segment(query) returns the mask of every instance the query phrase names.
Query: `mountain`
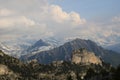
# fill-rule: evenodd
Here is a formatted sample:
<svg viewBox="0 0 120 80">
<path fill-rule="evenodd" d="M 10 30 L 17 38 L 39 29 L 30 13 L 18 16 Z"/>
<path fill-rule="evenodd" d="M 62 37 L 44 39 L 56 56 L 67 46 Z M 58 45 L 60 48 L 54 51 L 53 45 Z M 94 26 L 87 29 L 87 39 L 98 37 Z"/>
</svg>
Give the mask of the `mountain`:
<svg viewBox="0 0 120 80">
<path fill-rule="evenodd" d="M 26 54 L 27 55 L 35 54 L 39 52 L 45 51 L 51 49 L 55 48 L 53 47 L 55 46 L 47 42 L 42 40 L 41 38 L 40 40 L 39 40 L 29 47 L 27 49 L 23 50 L 21 54 L 24 55 Z"/>
<path fill-rule="evenodd" d="M 53 37 L 49 37 L 49 38 L 42 39 L 47 43 L 48 43 L 53 46 L 56 47 L 60 46 L 60 45 L 64 43 L 58 39 L 57 39 Z"/>
<path fill-rule="evenodd" d="M 8 41 L 0 42 L 0 50 L 1 50 L 7 54 L 14 57 L 19 58 L 20 56 L 28 54 L 28 55 L 37 53 L 43 51 L 49 50 L 54 48 L 60 45 L 62 43 L 60 41 L 52 37 L 48 37 L 50 38 L 46 38 L 38 40 L 28 40 L 20 39 L 16 41 Z"/>
<path fill-rule="evenodd" d="M 19 49 L 13 49 L 13 48 L 9 46 L 9 47 L 3 43 L 0 43 L 0 50 L 1 50 L 7 54 L 14 56 L 15 56 L 16 53 L 19 53 Z"/>
<path fill-rule="evenodd" d="M 3 53 L 0 49 L 0 80 L 114 80 L 114 78 L 113 75 L 110 74 L 113 74 L 113 72 L 112 72 L 112 67 L 110 65 L 106 64 L 101 61 L 100 58 L 97 57 L 97 56 L 94 55 L 92 52 L 88 52 L 87 50 L 84 49 L 79 49 L 80 50 L 74 51 L 72 52 L 72 57 L 71 57 L 73 60 L 72 62 L 65 62 L 65 61 L 55 61 L 47 65 L 40 64 L 38 62 L 36 62 L 36 60 L 34 60 L 30 62 L 25 64 L 20 61 L 19 60 L 13 57 L 7 55 Z M 78 59 L 81 59 L 81 56 L 79 56 L 79 55 L 82 55 L 82 57 L 84 57 L 83 59 L 85 58 L 85 56 L 87 56 L 90 55 L 91 56 L 91 59 L 87 60 L 91 62 L 87 62 L 85 61 L 85 62 L 83 62 L 84 60 L 82 62 L 81 61 L 80 62 L 76 64 L 76 60 L 74 60 L 76 57 L 78 57 Z M 91 60 L 93 58 L 93 59 L 95 58 L 95 59 L 97 59 L 98 61 L 94 63 L 94 60 Z M 119 80 L 119 77 L 117 75 L 116 80 Z M 80 54 L 77 56 L 77 54 Z M 88 54 L 88 55 L 85 54 Z"/>
<path fill-rule="evenodd" d="M 30 53 L 40 50 L 42 50 L 41 47 L 51 46 L 49 44 L 45 42 L 41 39 L 27 49 L 26 51 Z"/>
<path fill-rule="evenodd" d="M 66 61 L 71 61 L 72 51 L 75 50 L 82 48 L 86 48 L 88 51 L 96 53 L 94 54 L 99 57 L 106 62 L 112 64 L 114 66 L 118 66 L 116 65 L 120 64 L 120 60 L 119 57 L 120 59 L 120 54 L 117 53 L 113 51 L 109 50 L 107 50 L 103 48 L 100 46 L 99 46 L 94 42 L 90 40 L 76 39 L 75 40 L 65 43 L 65 44 L 51 50 L 39 52 L 33 55 L 25 55 L 20 57 L 21 60 L 24 61 L 29 61 L 35 59 L 37 59 L 39 63 L 47 64 L 52 62 L 55 61 L 63 60 Z"/>
<path fill-rule="evenodd" d="M 26 49 L 25 49 L 21 52 L 21 56 L 25 55 L 29 55 L 30 56 L 37 53 L 44 51 L 50 50 L 60 45 L 60 42 L 57 40 L 53 38 L 49 38 L 45 39 L 41 40 L 43 39 L 41 39 L 37 41 L 32 45 Z"/>
<path fill-rule="evenodd" d="M 120 53 L 120 43 L 116 44 L 105 47 L 107 49 L 115 51 L 119 53 Z"/>
<path fill-rule="evenodd" d="M 81 64 L 88 65 L 92 63 L 93 64 L 99 65 L 97 64 L 102 65 L 102 62 L 99 57 L 95 56 L 96 55 L 92 52 L 88 52 L 85 48 L 81 48 L 81 49 L 76 50 L 72 53 L 72 57 L 71 62 L 75 63 L 76 64 Z"/>
<path fill-rule="evenodd" d="M 0 50 L 2 50 L 7 53 L 10 53 L 11 49 L 10 51 L 10 48 L 9 48 L 5 45 L 2 43 L 0 43 Z"/>
<path fill-rule="evenodd" d="M 17 43 L 17 45 L 15 44 L 3 42 L 1 42 L 0 45 L 0 50 L 1 50 L 7 54 L 11 56 L 13 56 L 17 58 L 21 56 L 21 52 L 27 48 L 28 48 L 29 45 L 30 47 L 30 44 L 26 43 L 22 43 L 18 45 Z"/>
</svg>

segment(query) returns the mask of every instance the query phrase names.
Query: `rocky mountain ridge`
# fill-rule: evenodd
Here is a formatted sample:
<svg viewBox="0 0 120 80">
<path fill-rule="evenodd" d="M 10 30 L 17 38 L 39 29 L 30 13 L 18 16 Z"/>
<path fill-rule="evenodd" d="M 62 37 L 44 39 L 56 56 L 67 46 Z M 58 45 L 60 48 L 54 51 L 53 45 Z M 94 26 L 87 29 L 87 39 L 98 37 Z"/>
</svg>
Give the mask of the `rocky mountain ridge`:
<svg viewBox="0 0 120 80">
<path fill-rule="evenodd" d="M 74 50 L 76 50 L 82 48 L 86 48 L 88 51 L 96 53 L 94 54 L 99 57 L 106 62 L 112 64 L 114 66 L 118 66 L 116 65 L 120 64 L 120 58 L 119 60 L 120 54 L 117 53 L 113 51 L 109 50 L 107 50 L 103 48 L 100 46 L 99 46 L 94 42 L 90 40 L 76 39 L 75 40 L 65 43 L 65 44 L 51 50 L 39 52 L 34 55 L 25 55 L 20 58 L 22 61 L 28 61 L 36 59 L 39 63 L 48 64 L 54 61 L 61 61 L 59 60 L 70 61 L 71 59 L 73 49 Z"/>
</svg>

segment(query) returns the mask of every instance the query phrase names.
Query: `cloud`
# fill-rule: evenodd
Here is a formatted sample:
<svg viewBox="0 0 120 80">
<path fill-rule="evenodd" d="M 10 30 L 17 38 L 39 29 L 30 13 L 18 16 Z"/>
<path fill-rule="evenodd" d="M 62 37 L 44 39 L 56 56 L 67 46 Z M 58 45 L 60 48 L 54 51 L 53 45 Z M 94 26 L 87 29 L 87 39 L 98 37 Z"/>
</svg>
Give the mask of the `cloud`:
<svg viewBox="0 0 120 80">
<path fill-rule="evenodd" d="M 15 34 L 22 38 L 22 36 L 27 35 L 29 35 L 34 38 L 40 38 L 44 37 L 59 36 L 63 37 L 65 35 L 69 35 L 69 33 L 65 33 L 69 30 L 71 32 L 74 27 L 79 26 L 86 23 L 86 20 L 81 18 L 79 14 L 73 11 L 68 13 L 69 12 L 64 11 L 60 6 L 52 4 L 49 4 L 47 0 L 13 0 L 9 1 L 5 0 L 1 0 L 0 3 L 0 30 L 4 30 L 3 31 L 0 35 L 1 38 L 1 35 L 3 39 L 3 35 L 8 35 L 9 33 L 9 37 Z M 15 38 L 17 38 L 16 35 Z"/>
<path fill-rule="evenodd" d="M 64 11 L 63 11 L 61 7 L 57 5 L 51 5 L 50 8 L 50 15 L 53 20 L 59 23 L 63 23 L 67 22 L 68 23 L 72 23 L 74 25 L 78 25 L 86 23 L 86 20 L 85 19 L 81 19 L 79 14 L 75 12 L 72 12 L 68 13 Z"/>
<path fill-rule="evenodd" d="M 35 25 L 35 22 L 29 19 L 24 16 L 13 16 L 15 17 L 10 17 L 0 18 L 0 28 L 4 28 L 8 27 L 6 28 L 10 27 L 14 27 L 18 25 L 21 26 L 31 26 Z"/>
<path fill-rule="evenodd" d="M 8 16 L 14 14 L 14 11 L 6 9 L 7 8 L 3 8 L 1 9 L 0 10 L 0 17 L 3 16 Z"/>
<path fill-rule="evenodd" d="M 117 16 L 113 17 L 112 21 L 115 22 L 120 22 L 120 16 Z"/>
<path fill-rule="evenodd" d="M 105 21 L 101 22 L 95 22 L 97 21 L 88 22 L 84 25 L 82 27 L 78 27 L 74 29 L 70 30 L 68 30 L 69 34 L 65 35 L 64 34 L 64 39 L 67 40 L 76 39 L 74 38 L 88 39 L 92 40 L 98 43 L 103 46 L 107 46 L 113 44 L 119 43 L 120 37 L 120 23 L 115 24 L 117 23 L 110 21 L 112 20 L 108 20 L 107 23 Z"/>
<path fill-rule="evenodd" d="M 88 21 L 85 19 L 78 13 L 74 11 L 68 12 L 62 9 L 62 7 L 57 5 L 48 3 L 48 1 L 46 0 L 0 0 L 0 37 L 2 41 L 15 40 L 24 39 L 38 39 L 46 37 L 55 37 L 59 39 L 66 39 L 80 37 L 78 38 L 90 39 L 95 40 L 99 42 L 110 42 L 114 41 L 118 42 L 118 39 L 120 35 L 120 30 L 119 26 L 120 18 L 119 16 L 114 17 L 111 21 L 106 22 L 104 19 L 103 22 L 92 21 Z M 116 23 L 117 21 L 117 25 Z"/>
</svg>

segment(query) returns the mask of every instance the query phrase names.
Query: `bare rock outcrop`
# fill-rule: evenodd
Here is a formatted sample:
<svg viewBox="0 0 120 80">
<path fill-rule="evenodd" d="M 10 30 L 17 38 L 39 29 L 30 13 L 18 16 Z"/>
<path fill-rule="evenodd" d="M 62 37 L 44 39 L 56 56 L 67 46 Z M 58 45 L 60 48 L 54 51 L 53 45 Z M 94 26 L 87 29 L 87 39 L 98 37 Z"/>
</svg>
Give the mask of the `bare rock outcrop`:
<svg viewBox="0 0 120 80">
<path fill-rule="evenodd" d="M 99 57 L 95 56 L 96 55 L 92 52 L 88 52 L 85 48 L 80 48 L 82 49 L 75 50 L 72 55 L 72 62 L 76 64 L 83 64 L 88 65 L 92 63 L 93 64 L 100 64 L 101 66 L 102 62 Z"/>
</svg>

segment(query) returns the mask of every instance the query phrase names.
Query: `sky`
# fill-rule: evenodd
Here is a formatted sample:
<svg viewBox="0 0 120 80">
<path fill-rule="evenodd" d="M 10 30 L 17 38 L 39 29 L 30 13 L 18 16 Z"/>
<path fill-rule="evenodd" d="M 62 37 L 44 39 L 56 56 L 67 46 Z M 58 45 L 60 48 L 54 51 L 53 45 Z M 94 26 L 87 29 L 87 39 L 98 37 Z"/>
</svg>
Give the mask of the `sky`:
<svg viewBox="0 0 120 80">
<path fill-rule="evenodd" d="M 99 43 L 102 45 L 106 44 L 108 45 L 115 44 L 119 43 L 120 39 L 120 4 L 119 6 L 120 0 L 0 0 L 0 42 L 16 42 L 34 40 L 38 40 L 42 38 L 46 38 L 53 37 L 57 39 L 65 41 L 68 40 L 78 38 L 86 39 L 90 39 Z"/>
<path fill-rule="evenodd" d="M 54 0 L 56 1 L 51 1 L 51 3 L 58 4 L 56 5 L 62 6 L 63 10 L 68 11 L 66 12 L 75 11 L 79 13 L 79 14 L 85 18 L 90 20 L 97 17 L 101 16 L 105 18 L 113 17 L 114 16 L 119 15 L 120 11 L 120 7 L 119 9 L 120 5 L 119 6 L 120 1 L 118 0 L 74 0 L 76 1 L 72 0 Z"/>
</svg>

